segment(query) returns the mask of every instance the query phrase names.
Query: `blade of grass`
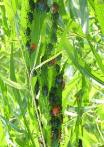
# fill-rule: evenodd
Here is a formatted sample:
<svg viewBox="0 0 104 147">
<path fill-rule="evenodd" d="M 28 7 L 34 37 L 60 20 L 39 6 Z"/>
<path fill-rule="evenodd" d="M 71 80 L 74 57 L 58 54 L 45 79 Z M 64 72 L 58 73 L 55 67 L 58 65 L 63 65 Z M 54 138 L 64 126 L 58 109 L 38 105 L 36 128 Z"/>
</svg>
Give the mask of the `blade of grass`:
<svg viewBox="0 0 104 147">
<path fill-rule="evenodd" d="M 102 62 L 102 58 L 101 60 L 100 56 L 95 49 L 92 44 L 89 38 L 89 36 L 86 37 L 92 52 L 94 55 L 96 59 L 96 61 L 98 64 L 98 65 L 103 73 L 104 73 L 104 66 Z"/>
<path fill-rule="evenodd" d="M 13 92 L 17 102 L 20 108 L 24 122 L 24 124 L 26 128 L 31 139 L 31 141 L 34 147 L 36 146 L 32 135 L 30 129 L 28 125 L 28 123 L 25 116 L 24 112 L 22 108 L 22 101 L 20 93 L 18 90 L 13 88 Z M 14 47 L 12 43 L 11 49 L 10 62 L 10 79 L 16 81 L 15 70 L 14 65 L 13 52 L 13 47 Z"/>
<path fill-rule="evenodd" d="M 26 85 L 20 84 L 16 82 L 14 82 L 14 81 L 7 78 L 0 73 L 0 79 L 4 81 L 4 83 L 5 83 L 11 87 L 15 88 L 16 89 L 23 90 L 21 89 L 26 89 Z"/>
<path fill-rule="evenodd" d="M 102 32 L 104 35 L 104 1 L 102 0 L 96 0 L 94 1 L 95 5 L 95 12 L 97 16 L 98 21 L 99 21 Z"/>
<path fill-rule="evenodd" d="M 103 85 L 104 85 L 104 80 L 102 76 L 102 78 L 98 76 L 100 75 L 96 73 L 98 72 L 93 71 L 84 61 L 85 60 L 81 59 L 81 56 L 79 60 L 78 57 L 78 56 L 76 51 L 73 46 L 69 43 L 68 39 L 64 39 L 64 44 L 61 44 L 61 46 L 63 46 L 65 50 L 66 50 L 68 54 L 70 59 L 71 59 L 73 63 L 77 68 L 80 72 L 88 77 L 93 79 L 99 83 Z"/>
</svg>

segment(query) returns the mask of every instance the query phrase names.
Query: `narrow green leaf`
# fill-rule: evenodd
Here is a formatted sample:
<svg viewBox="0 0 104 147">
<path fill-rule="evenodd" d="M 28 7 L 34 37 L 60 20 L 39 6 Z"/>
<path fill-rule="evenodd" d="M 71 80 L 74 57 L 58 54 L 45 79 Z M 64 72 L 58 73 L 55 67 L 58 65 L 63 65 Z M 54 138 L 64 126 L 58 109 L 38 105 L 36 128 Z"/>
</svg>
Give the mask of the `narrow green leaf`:
<svg viewBox="0 0 104 147">
<path fill-rule="evenodd" d="M 97 72 L 93 71 L 92 70 L 84 61 L 83 58 L 82 60 L 80 56 L 80 59 L 78 58 L 77 53 L 75 49 L 69 42 L 67 39 L 64 39 L 64 44 L 62 45 L 66 50 L 68 54 L 70 59 L 71 59 L 73 63 L 77 68 L 80 72 L 88 77 L 93 79 L 99 83 L 103 85 L 104 85 L 104 77 L 99 77 L 99 73 L 98 75 Z"/>
<path fill-rule="evenodd" d="M 15 72 L 14 64 L 13 55 L 13 44 L 12 42 L 11 49 L 10 62 L 10 79 L 14 81 L 16 81 Z"/>
<path fill-rule="evenodd" d="M 88 0 L 92 8 L 95 10 L 94 0 Z"/>
<path fill-rule="evenodd" d="M 76 1 L 70 0 L 70 8 L 72 13 L 75 18 L 76 21 L 76 17 L 82 27 L 82 29 L 84 33 L 88 33 L 88 29 L 89 19 L 88 8 L 87 4 L 87 0 L 81 0 L 77 1 L 79 0 Z"/>
<path fill-rule="evenodd" d="M 98 64 L 98 65 L 103 73 L 104 73 L 104 66 L 102 62 L 102 60 L 100 56 L 95 49 L 92 44 L 88 37 L 87 38 L 88 42 L 93 53 L 96 59 L 96 61 Z"/>
<path fill-rule="evenodd" d="M 99 21 L 102 32 L 104 35 L 104 1 L 102 0 L 95 0 L 95 12 L 97 16 L 98 20 Z"/>
<path fill-rule="evenodd" d="M 14 88 L 22 90 L 20 89 L 26 89 L 26 85 L 20 84 L 9 79 L 4 76 L 0 73 L 0 79 L 4 81 L 4 83 L 5 83 L 10 86 Z"/>
</svg>

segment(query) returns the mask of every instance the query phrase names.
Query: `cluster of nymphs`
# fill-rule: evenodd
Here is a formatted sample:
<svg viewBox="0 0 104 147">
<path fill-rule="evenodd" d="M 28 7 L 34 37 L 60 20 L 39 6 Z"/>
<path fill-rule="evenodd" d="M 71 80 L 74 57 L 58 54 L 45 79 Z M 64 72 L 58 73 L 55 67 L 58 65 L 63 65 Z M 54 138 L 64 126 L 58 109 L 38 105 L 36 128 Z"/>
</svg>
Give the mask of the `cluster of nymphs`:
<svg viewBox="0 0 104 147">
<path fill-rule="evenodd" d="M 43 12 L 49 12 L 50 9 L 49 8 L 46 2 L 46 0 L 37 0 L 37 2 L 34 2 L 34 0 L 29 0 L 29 10 L 27 14 L 28 22 L 25 34 L 26 34 L 27 37 L 26 46 L 30 54 L 31 54 L 36 50 L 37 46 L 37 44 L 31 42 L 31 35 L 30 37 L 31 33 L 31 28 L 32 22 L 34 18 L 34 14 L 33 16 L 34 12 L 34 10 L 36 10 L 41 12 L 45 11 Z"/>
<path fill-rule="evenodd" d="M 35 87 L 35 94 L 37 95 L 39 91 L 40 88 L 41 90 L 41 92 L 44 97 L 40 97 L 39 100 L 40 101 L 36 100 L 37 105 L 40 104 L 42 99 L 47 97 L 48 103 L 49 101 L 50 111 L 50 119 L 51 119 L 49 124 L 51 125 L 51 146 L 53 147 L 57 146 L 58 147 L 60 144 L 61 132 L 61 128 L 63 119 L 62 110 L 62 91 L 65 85 L 64 86 L 63 75 L 63 70 L 61 70 L 61 60 L 62 56 L 61 54 L 52 60 L 47 64 L 43 65 L 40 71 L 39 71 L 40 73 L 37 80 Z M 46 46 L 46 51 L 41 59 L 41 62 L 49 58 L 50 54 L 48 54 L 48 51 L 53 51 L 55 50 L 54 47 L 57 42 L 57 32 L 58 28 L 59 12 L 59 5 L 55 2 L 54 1 L 50 8 L 47 5 L 46 0 L 37 0 L 37 2 L 35 3 L 31 0 L 29 0 L 30 10 L 30 12 L 28 12 L 28 17 L 29 23 L 27 29 L 26 28 L 27 41 L 26 45 L 29 50 L 30 54 L 31 55 L 37 47 L 37 45 L 35 44 L 31 44 L 31 40 L 28 38 L 31 38 L 30 35 L 31 30 L 30 27 L 33 20 L 33 10 L 36 9 L 40 11 L 45 11 L 51 13 L 52 26 L 51 30 L 51 34 L 50 41 Z M 54 67 L 52 68 L 55 72 L 55 79 L 50 89 L 49 88 L 47 74 L 48 76 L 48 71 L 49 67 Z M 40 110 L 42 113 L 42 109 L 44 108 L 40 108 Z M 43 80 L 43 82 L 40 81 Z"/>
<path fill-rule="evenodd" d="M 64 87 L 63 76 L 63 71 L 62 71 L 60 66 L 61 60 L 61 56 L 63 55 L 59 55 L 57 58 L 53 59 L 50 63 L 50 64 L 55 67 L 54 68 L 56 71 L 56 73 L 54 85 L 52 85 L 49 95 L 50 112 L 51 116 L 51 143 L 52 147 L 57 146 L 61 145 L 60 144 L 61 132 L 61 127 L 63 119 L 62 112 L 62 91 Z M 59 5 L 55 2 L 54 2 L 51 8 L 52 25 L 51 39 L 51 43 L 50 43 L 47 45 L 51 47 L 54 46 L 57 42 L 57 31 L 58 27 L 59 13 Z"/>
</svg>

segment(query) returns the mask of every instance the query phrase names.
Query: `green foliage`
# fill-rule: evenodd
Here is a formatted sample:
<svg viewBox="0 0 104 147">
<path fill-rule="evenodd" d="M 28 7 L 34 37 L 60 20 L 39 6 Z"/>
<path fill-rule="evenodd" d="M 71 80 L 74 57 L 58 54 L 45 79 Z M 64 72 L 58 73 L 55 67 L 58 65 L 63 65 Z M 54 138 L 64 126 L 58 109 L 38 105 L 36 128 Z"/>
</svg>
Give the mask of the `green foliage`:
<svg viewBox="0 0 104 147">
<path fill-rule="evenodd" d="M 102 0 L 95 0 L 95 13 L 100 25 L 102 33 L 104 34 L 104 23 L 103 19 L 104 15 L 103 13 L 104 9 L 104 1 Z"/>
<path fill-rule="evenodd" d="M 69 147 L 80 147 L 82 142 L 83 147 L 99 147 L 104 146 L 104 93 L 104 26 L 103 18 L 104 14 L 104 0 L 63 0 L 55 0 L 59 5 L 59 18 L 57 21 L 58 26 L 57 31 L 57 41 L 54 45 L 54 51 L 50 46 L 48 50 L 46 50 L 47 44 L 53 39 L 51 35 L 54 30 L 52 28 L 52 20 L 50 11 L 47 13 L 34 10 L 34 12 L 32 24 L 28 22 L 27 13 L 29 9 L 29 5 L 28 0 L 12 0 L 10 1 L 4 0 L 0 2 L 0 76 L 0 146 L 4 147 L 8 146 L 37 147 L 41 144 L 45 147 L 46 145 L 50 146 L 50 135 L 51 137 L 50 119 L 51 115 L 48 97 L 43 95 L 42 86 L 47 85 L 49 90 L 47 95 L 49 95 L 52 86 L 55 82 L 55 78 L 57 74 L 55 67 L 50 65 L 50 62 L 55 59 L 57 60 L 57 64 L 60 65 L 60 71 L 64 72 L 65 87 L 58 93 L 62 93 L 62 112 L 63 116 L 62 129 L 60 141 L 60 146 Z M 26 47 L 26 42 L 29 38 L 26 35 L 25 31 L 28 25 L 31 29 L 31 44 L 36 43 L 36 49 L 31 55 Z M 34 88 L 36 85 L 38 79 L 40 87 L 38 95 L 34 92 Z M 50 8 L 53 1 L 47 0 L 47 1 Z M 62 60 L 58 59 L 58 58 L 62 53 Z M 41 59 L 45 54 L 45 58 L 41 63 Z M 45 145 L 44 140 L 48 140 Z M 44 129 L 41 127 L 43 122 Z M 38 100 L 38 106 L 35 100 Z M 36 71 L 36 75 L 34 75 L 34 71 Z"/>
</svg>

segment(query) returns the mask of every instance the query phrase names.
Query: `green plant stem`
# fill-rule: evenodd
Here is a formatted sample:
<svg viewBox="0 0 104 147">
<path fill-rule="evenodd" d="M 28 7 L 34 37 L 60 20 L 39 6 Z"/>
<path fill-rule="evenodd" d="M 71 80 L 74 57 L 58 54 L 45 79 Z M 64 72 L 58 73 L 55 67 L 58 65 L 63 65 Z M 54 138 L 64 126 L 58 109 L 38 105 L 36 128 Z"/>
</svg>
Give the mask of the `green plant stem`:
<svg viewBox="0 0 104 147">
<path fill-rule="evenodd" d="M 40 117 L 38 113 L 36 102 L 34 98 L 34 94 L 32 88 L 32 82 L 31 84 L 32 78 L 31 80 L 32 77 L 29 78 L 30 86 L 30 92 L 32 97 L 34 108 L 35 106 L 35 110 L 38 122 L 40 132 L 42 137 L 43 145 L 45 147 L 46 147 L 46 145 L 43 133 L 41 123 Z"/>
</svg>

